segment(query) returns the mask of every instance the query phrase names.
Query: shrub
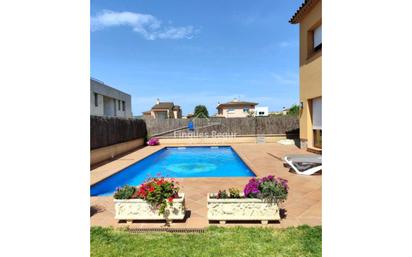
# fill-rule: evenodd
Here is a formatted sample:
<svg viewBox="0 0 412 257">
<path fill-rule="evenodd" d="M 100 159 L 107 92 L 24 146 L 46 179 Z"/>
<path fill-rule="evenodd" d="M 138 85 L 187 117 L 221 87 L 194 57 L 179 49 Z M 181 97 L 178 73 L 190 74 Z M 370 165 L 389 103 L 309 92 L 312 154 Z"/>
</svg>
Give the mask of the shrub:
<svg viewBox="0 0 412 257">
<path fill-rule="evenodd" d="M 162 177 L 158 177 L 156 178 L 150 178 L 138 188 L 133 197 L 134 198 L 138 198 L 146 200 L 150 204 L 155 207 L 159 209 L 159 214 L 165 214 L 165 212 L 167 205 L 173 206 L 173 199 L 178 198 L 179 187 L 177 185 L 179 184 L 173 179 L 166 179 Z"/>
<path fill-rule="evenodd" d="M 136 190 L 136 188 L 132 186 L 126 185 L 125 186 L 116 188 L 116 190 L 114 194 L 114 198 L 117 199 L 131 199 Z"/>
<path fill-rule="evenodd" d="M 205 118 L 209 117 L 209 114 L 206 106 L 202 105 L 197 105 L 194 110 L 194 112 L 193 116 L 196 117 L 202 118 L 207 117 Z"/>
<path fill-rule="evenodd" d="M 269 202 L 274 202 L 278 203 L 282 202 L 287 199 L 288 191 L 288 187 L 287 180 L 278 177 L 272 176 L 268 176 L 260 179 L 255 178 L 251 179 L 244 189 L 244 196 L 250 198 L 259 198 L 265 200 Z"/>
<path fill-rule="evenodd" d="M 154 137 L 149 140 L 147 142 L 148 145 L 151 146 L 159 145 L 159 139 Z"/>
<path fill-rule="evenodd" d="M 229 198 L 229 196 L 226 191 L 227 190 L 219 190 L 217 195 L 216 198 L 219 199 L 224 199 Z"/>
<path fill-rule="evenodd" d="M 225 190 L 219 190 L 217 194 L 212 196 L 212 198 L 221 199 L 237 198 L 241 198 L 240 192 L 241 191 L 235 188 L 229 188 L 229 193 Z"/>
</svg>

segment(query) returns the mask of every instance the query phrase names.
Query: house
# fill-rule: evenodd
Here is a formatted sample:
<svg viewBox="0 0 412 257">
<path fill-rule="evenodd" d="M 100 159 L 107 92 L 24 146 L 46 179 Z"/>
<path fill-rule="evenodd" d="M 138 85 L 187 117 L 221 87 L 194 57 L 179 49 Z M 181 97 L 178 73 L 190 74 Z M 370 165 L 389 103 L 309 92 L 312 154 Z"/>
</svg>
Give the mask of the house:
<svg viewBox="0 0 412 257">
<path fill-rule="evenodd" d="M 283 111 L 279 111 L 271 112 L 270 115 L 280 116 L 281 115 L 287 115 L 290 109 L 290 108 L 283 107 L 282 110 Z"/>
<path fill-rule="evenodd" d="M 218 104 L 217 108 L 218 112 L 216 116 L 217 117 L 231 118 L 246 117 L 253 115 L 255 110 L 255 106 L 259 103 L 240 101 L 236 98 L 231 101 L 226 103 Z"/>
<path fill-rule="evenodd" d="M 300 7 L 289 21 L 292 24 L 299 24 L 300 44 L 300 110 L 300 141 L 301 147 L 314 150 L 321 150 L 322 146 L 322 0 L 306 0 Z"/>
<path fill-rule="evenodd" d="M 128 94 L 109 86 L 105 84 L 101 81 L 91 78 L 90 81 L 90 115 L 100 116 L 115 117 L 132 118 L 131 105 L 131 96 Z"/>
<path fill-rule="evenodd" d="M 159 99 L 157 99 L 156 104 L 152 107 L 150 111 L 143 112 L 143 116 L 146 118 L 165 119 L 169 119 L 169 118 L 173 119 L 177 119 L 182 118 L 182 111 L 179 105 L 176 105 L 172 102 L 162 102 L 161 103 Z"/>
<path fill-rule="evenodd" d="M 269 115 L 269 108 L 267 107 L 261 107 L 257 106 L 256 108 L 255 106 L 255 116 L 260 117 L 265 117 Z"/>
</svg>

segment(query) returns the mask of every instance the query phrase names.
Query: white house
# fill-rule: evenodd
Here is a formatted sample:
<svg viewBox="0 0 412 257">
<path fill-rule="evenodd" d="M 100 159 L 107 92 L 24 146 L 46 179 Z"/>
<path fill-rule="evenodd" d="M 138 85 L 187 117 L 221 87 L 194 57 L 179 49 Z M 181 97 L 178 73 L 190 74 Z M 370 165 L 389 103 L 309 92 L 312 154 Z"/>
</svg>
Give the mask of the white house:
<svg viewBox="0 0 412 257">
<path fill-rule="evenodd" d="M 111 87 L 98 80 L 91 78 L 90 81 L 90 115 L 100 116 L 132 118 L 131 105 L 131 97 L 130 95 Z"/>
<path fill-rule="evenodd" d="M 260 117 L 264 117 L 269 115 L 269 108 L 267 107 L 261 107 L 257 106 L 256 108 L 255 106 L 255 116 Z"/>
</svg>

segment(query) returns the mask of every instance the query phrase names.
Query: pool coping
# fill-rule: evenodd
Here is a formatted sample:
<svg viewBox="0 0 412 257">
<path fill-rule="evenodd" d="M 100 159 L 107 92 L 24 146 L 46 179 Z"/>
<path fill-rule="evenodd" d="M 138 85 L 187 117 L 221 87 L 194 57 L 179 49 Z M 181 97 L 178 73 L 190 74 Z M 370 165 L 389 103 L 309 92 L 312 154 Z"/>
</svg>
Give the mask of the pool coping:
<svg viewBox="0 0 412 257">
<path fill-rule="evenodd" d="M 238 150 L 234 144 L 225 144 L 193 144 L 189 145 L 175 144 L 169 144 L 154 146 L 148 146 L 137 150 L 120 158 L 114 160 L 106 164 L 91 170 L 90 173 L 90 187 L 104 180 L 105 179 L 118 173 L 140 161 L 165 148 L 170 147 L 211 147 L 216 146 L 225 147 L 230 147 L 238 156 L 249 169 L 254 173 L 256 177 L 259 176 L 256 168 L 251 161 Z M 200 177 L 197 179 L 210 178 L 216 178 L 214 177 Z M 142 150 L 146 150 L 143 154 Z M 252 178 L 252 176 L 244 176 L 248 177 Z M 224 178 L 230 178 L 229 176 Z"/>
</svg>

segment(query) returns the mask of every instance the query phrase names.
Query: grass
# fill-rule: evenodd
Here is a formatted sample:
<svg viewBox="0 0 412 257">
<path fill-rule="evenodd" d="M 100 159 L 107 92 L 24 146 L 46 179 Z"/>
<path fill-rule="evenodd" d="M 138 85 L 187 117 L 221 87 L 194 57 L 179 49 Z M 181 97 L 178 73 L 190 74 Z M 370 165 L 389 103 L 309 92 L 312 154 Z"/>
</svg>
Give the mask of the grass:
<svg viewBox="0 0 412 257">
<path fill-rule="evenodd" d="M 126 257 L 131 256 L 135 257 L 142 256 L 160 257 L 161 256 L 187 257 L 208 256 L 238 256 L 251 256 L 255 257 L 260 256 L 291 256 L 295 257 L 302 256 L 306 257 L 317 256 L 321 256 L 321 246 L 322 230 L 321 226 L 311 227 L 305 225 L 301 227 L 281 229 L 233 227 L 232 228 L 210 227 L 205 233 L 193 234 L 182 234 L 162 232 L 132 234 L 126 231 L 108 228 L 94 227 L 91 228 L 91 256 L 107 256 Z"/>
</svg>

